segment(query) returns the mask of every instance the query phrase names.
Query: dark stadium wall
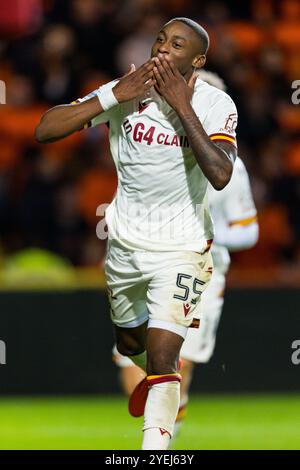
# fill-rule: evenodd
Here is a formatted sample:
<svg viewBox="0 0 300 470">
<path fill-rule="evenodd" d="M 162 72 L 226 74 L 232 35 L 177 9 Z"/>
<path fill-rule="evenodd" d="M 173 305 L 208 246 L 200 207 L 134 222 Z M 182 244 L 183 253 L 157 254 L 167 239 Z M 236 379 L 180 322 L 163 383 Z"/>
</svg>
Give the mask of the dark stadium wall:
<svg viewBox="0 0 300 470">
<path fill-rule="evenodd" d="M 111 360 L 111 350 L 113 343 L 113 336 L 107 300 L 103 291 L 91 291 L 0 293 L 0 340 L 5 347 L 6 362 L 0 361 L 0 393 L 4 395 L 19 394 L 95 394 L 100 393 L 111 394 L 120 392 L 117 370 Z M 300 391 L 300 364 L 293 364 L 292 359 L 294 351 L 292 345 L 295 340 L 300 340 L 299 316 L 300 308 L 300 292 L 296 290 L 227 290 L 225 307 L 219 330 L 215 354 L 209 364 L 198 366 L 195 375 L 192 388 L 194 392 L 261 392 Z"/>
</svg>

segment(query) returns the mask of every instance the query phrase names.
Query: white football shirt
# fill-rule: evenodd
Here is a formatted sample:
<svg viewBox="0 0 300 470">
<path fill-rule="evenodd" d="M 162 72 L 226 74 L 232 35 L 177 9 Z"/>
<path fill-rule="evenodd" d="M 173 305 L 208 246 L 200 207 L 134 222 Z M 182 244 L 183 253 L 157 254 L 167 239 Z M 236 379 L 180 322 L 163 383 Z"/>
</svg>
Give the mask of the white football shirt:
<svg viewBox="0 0 300 470">
<path fill-rule="evenodd" d="M 231 179 L 227 186 L 221 191 L 216 191 L 209 183 L 208 190 L 208 195 L 210 210 L 214 224 L 215 233 L 222 232 L 227 227 L 237 225 L 244 226 L 256 222 L 257 211 L 254 203 L 248 174 L 244 164 L 241 159 L 237 156 L 234 167 Z M 230 260 L 229 252 L 227 248 L 213 243 L 212 248 L 212 253 L 214 264 L 214 269 L 221 273 L 225 274 L 229 268 Z"/>
<path fill-rule="evenodd" d="M 106 221 L 108 228 L 109 238 L 117 240 L 125 248 L 137 250 L 168 251 L 202 251 L 207 248 L 207 244 L 213 237 L 213 228 L 209 212 L 207 197 L 207 188 L 208 182 L 198 165 L 191 149 L 178 115 L 153 88 L 141 98 L 120 104 L 96 116 L 89 125 L 95 126 L 105 122 L 109 122 L 111 153 L 116 166 L 118 177 L 118 187 L 115 197 L 106 211 Z M 213 141 L 226 141 L 236 146 L 235 131 L 237 120 L 237 111 L 232 99 L 224 92 L 210 85 L 198 78 L 196 82 L 192 105 L 206 132 Z M 100 87 L 100 92 L 104 93 L 115 86 L 117 80 Z M 94 92 L 78 101 L 86 100 L 96 96 Z"/>
</svg>

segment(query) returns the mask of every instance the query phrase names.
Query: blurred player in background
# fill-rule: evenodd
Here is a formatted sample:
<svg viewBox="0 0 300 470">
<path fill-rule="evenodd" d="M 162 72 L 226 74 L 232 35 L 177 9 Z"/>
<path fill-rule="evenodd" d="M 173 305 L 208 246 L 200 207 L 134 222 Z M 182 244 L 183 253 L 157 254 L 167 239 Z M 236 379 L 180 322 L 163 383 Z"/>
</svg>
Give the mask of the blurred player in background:
<svg viewBox="0 0 300 470">
<path fill-rule="evenodd" d="M 230 181 L 236 156 L 235 130 L 237 122 L 237 112 L 234 103 L 226 93 L 198 79 L 194 72 L 205 64 L 209 40 L 207 33 L 200 25 L 186 18 L 176 18 L 163 26 L 154 43 L 149 61 L 137 70 L 133 67 L 127 76 L 104 85 L 76 103 L 54 107 L 44 115 L 36 131 L 36 139 L 42 143 L 49 143 L 67 136 L 80 129 L 105 122 L 109 123 L 111 152 L 118 172 L 118 188 L 114 200 L 106 211 L 109 238 L 105 270 L 110 298 L 111 316 L 115 329 L 118 352 L 130 358 L 148 374 L 142 386 L 130 401 L 131 413 L 144 416 L 142 449 L 167 449 L 173 432 L 180 401 L 180 375 L 178 371 L 179 352 L 189 327 L 199 327 L 199 320 L 195 315 L 200 298 L 211 277 L 212 263 L 210 248 L 213 236 L 213 229 L 206 196 L 208 180 L 219 191 Z"/>
<path fill-rule="evenodd" d="M 259 233 L 256 210 L 253 199 L 248 174 L 244 164 L 241 159 L 237 157 L 230 183 L 221 191 L 216 191 L 209 183 L 208 190 L 208 198 L 215 231 L 212 253 L 214 268 L 213 274 L 209 285 L 203 294 L 199 307 L 201 328 L 197 329 L 189 329 L 180 352 L 182 363 L 180 372 L 182 377 L 180 406 L 176 421 L 175 429 L 178 430 L 186 411 L 189 395 L 189 390 L 192 379 L 195 364 L 208 362 L 212 356 L 215 346 L 217 330 L 221 316 L 224 300 L 225 277 L 230 265 L 230 257 L 229 252 L 244 250 L 252 247 L 257 243 Z M 122 387 L 125 393 L 130 396 L 138 383 L 144 379 L 145 373 L 128 358 L 119 354 L 115 345 L 113 352 L 113 360 L 120 369 Z M 226 87 L 222 79 L 218 75 L 202 70 L 197 75 L 203 80 L 213 86 L 225 91 Z"/>
</svg>

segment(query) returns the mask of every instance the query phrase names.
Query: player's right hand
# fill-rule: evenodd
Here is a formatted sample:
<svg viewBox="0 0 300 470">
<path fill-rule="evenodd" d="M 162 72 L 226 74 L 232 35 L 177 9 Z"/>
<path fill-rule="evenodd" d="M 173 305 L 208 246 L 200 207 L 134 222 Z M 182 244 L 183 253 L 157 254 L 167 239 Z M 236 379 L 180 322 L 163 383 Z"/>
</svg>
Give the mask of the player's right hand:
<svg viewBox="0 0 300 470">
<path fill-rule="evenodd" d="M 151 59 L 136 70 L 134 65 L 132 64 L 129 72 L 121 78 L 121 79 L 113 89 L 114 94 L 119 103 L 131 100 L 139 96 L 141 96 L 156 83 L 153 74 L 154 62 Z"/>
</svg>

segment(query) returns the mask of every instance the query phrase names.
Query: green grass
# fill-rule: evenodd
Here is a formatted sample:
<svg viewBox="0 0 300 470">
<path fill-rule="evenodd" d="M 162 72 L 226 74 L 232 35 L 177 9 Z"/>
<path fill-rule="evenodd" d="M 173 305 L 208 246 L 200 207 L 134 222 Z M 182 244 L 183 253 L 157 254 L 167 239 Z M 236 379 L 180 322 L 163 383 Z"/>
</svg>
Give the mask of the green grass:
<svg viewBox="0 0 300 470">
<path fill-rule="evenodd" d="M 112 398 L 102 396 L 98 398 L 32 398 L 28 399 L 0 398 L 0 449 L 134 449 L 139 449 L 142 437 L 141 429 L 142 419 L 131 418 L 127 412 L 126 399 L 120 397 Z M 174 449 L 300 449 L 300 395 L 272 395 L 234 396 L 218 395 L 213 397 L 203 396 L 192 396 L 190 402 L 187 416 L 179 436 L 173 444 Z"/>
</svg>

